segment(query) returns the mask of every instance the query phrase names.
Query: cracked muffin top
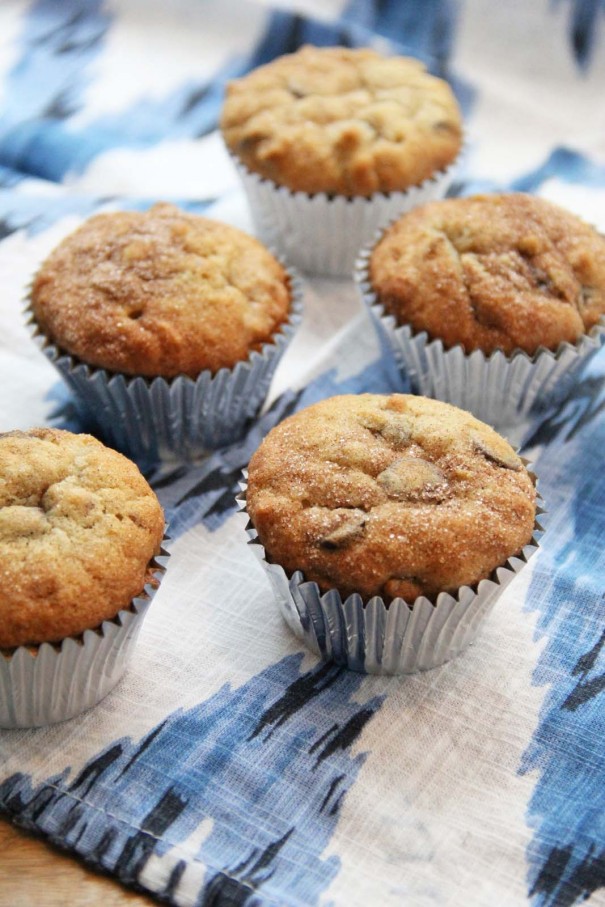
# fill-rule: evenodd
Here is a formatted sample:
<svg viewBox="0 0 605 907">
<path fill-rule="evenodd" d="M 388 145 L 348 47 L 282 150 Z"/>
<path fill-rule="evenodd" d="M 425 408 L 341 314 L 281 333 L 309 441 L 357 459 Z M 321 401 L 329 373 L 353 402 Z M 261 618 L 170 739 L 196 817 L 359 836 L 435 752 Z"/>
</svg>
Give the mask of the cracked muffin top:
<svg viewBox="0 0 605 907">
<path fill-rule="evenodd" d="M 408 189 L 448 166 L 460 152 L 462 130 L 459 109 L 448 83 L 427 73 L 421 61 L 403 57 L 385 57 L 369 49 L 304 47 L 294 54 L 283 56 L 229 84 L 220 124 L 227 147 L 250 170 L 293 191 L 358 196 Z"/>
<path fill-rule="evenodd" d="M 151 559 L 159 552 L 164 530 L 164 514 L 156 497 L 134 463 L 89 436 L 49 429 L 35 429 L 26 432 L 14 431 L 0 436 L 0 648 L 63 640 L 97 626 L 127 606 L 153 577 L 149 570 Z"/>
<path fill-rule="evenodd" d="M 409 324 L 416 332 L 426 331 L 431 339 L 441 338 L 446 348 L 461 344 L 467 353 L 479 348 L 487 354 L 499 349 L 508 355 L 520 349 L 532 356 L 541 346 L 554 351 L 565 341 L 573 344 L 605 315 L 605 239 L 574 215 L 542 199 L 522 194 L 476 196 L 435 202 L 413 210 L 390 227 L 372 251 L 370 262 L 370 280 L 378 302 L 402 324 Z"/>
<path fill-rule="evenodd" d="M 268 343 L 289 315 L 290 291 L 287 273 L 266 248 L 255 239 L 230 226 L 185 213 L 169 204 L 157 204 L 146 212 L 118 212 L 95 215 L 64 240 L 43 263 L 34 280 L 30 299 L 35 319 L 44 334 L 60 348 L 91 365 L 131 375 L 175 377 L 182 374 L 194 378 L 207 368 L 212 372 L 231 367 Z"/>
<path fill-rule="evenodd" d="M 336 587 L 343 596 L 357 592 L 366 600 L 378 594 L 388 602 L 399 596 L 411 604 L 419 594 L 433 598 L 440 592 L 475 584 L 528 544 L 533 534 L 536 508 L 535 484 L 518 456 L 501 436 L 469 414 L 445 403 L 409 395 L 365 395 L 335 397 L 322 401 L 285 420 L 269 433 L 250 461 L 246 507 L 269 561 L 280 564 L 288 573 L 298 570 L 325 590 Z"/>
</svg>

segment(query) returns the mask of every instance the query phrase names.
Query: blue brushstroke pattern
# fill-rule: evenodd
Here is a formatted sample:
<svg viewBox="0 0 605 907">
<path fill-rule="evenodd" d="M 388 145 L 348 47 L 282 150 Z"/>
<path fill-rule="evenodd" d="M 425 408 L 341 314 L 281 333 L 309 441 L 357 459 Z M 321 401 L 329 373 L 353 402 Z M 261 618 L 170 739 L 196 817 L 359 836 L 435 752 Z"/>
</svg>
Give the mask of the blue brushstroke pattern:
<svg viewBox="0 0 605 907">
<path fill-rule="evenodd" d="M 574 57 L 580 69 L 587 71 L 592 61 L 598 42 L 602 37 L 599 33 L 599 25 L 603 23 L 599 19 L 599 13 L 605 16 L 605 0 L 565 0 L 569 7 L 568 34 Z M 561 0 L 556 0 L 556 5 L 560 4 Z"/>
<path fill-rule="evenodd" d="M 4 103 L 0 116 L 0 164 L 27 174 L 44 176 L 55 160 L 62 156 L 62 145 L 49 140 L 62 127 L 60 122 L 80 109 L 82 93 L 90 80 L 90 65 L 98 56 L 111 19 L 102 9 L 102 0 L 57 3 L 52 0 L 38 0 L 26 11 L 21 37 L 22 55 L 5 79 Z"/>
<path fill-rule="evenodd" d="M 38 0 L 27 14 L 21 39 L 24 53 L 6 78 L 6 96 L 12 100 L 0 114 L 0 165 L 14 171 L 59 182 L 69 173 L 82 173 L 98 154 L 116 147 L 144 148 L 168 139 L 195 138 L 206 134 L 217 126 L 226 83 L 274 57 L 297 49 L 302 44 L 362 46 L 375 42 L 376 34 L 357 21 L 355 9 L 336 22 L 317 21 L 279 10 L 270 13 L 264 35 L 248 56 L 230 59 L 205 82 L 190 81 L 159 99 L 143 98 L 120 113 L 104 116 L 83 127 L 73 128 L 68 120 L 83 106 L 82 92 L 110 21 L 99 0 L 58 5 L 52 0 Z M 427 59 L 429 67 L 440 71 L 445 67 L 450 50 L 453 6 L 445 0 L 431 0 L 431 9 L 422 14 L 423 29 L 408 29 L 406 50 Z M 383 4 L 373 24 L 388 30 L 397 4 Z M 404 29 L 418 14 L 413 3 L 399 24 Z M 391 35 L 393 50 L 403 51 L 398 32 Z M 472 93 L 460 84 L 461 93 L 468 102 Z"/>
<path fill-rule="evenodd" d="M 571 395 L 543 420 L 534 425 L 532 432 L 526 437 L 524 445 L 529 457 L 532 458 L 531 448 L 542 448 L 556 441 L 562 442 L 574 439 L 583 430 L 605 414 L 605 401 L 602 396 L 605 372 L 605 349 L 601 349 L 590 361 L 587 367 L 581 371 L 577 378 L 577 382 Z"/>
<path fill-rule="evenodd" d="M 12 193 L 0 191 L 0 239 L 18 230 L 24 229 L 32 236 L 44 231 L 63 218 L 69 216 L 88 217 L 105 208 L 124 210 L 147 210 L 157 199 L 116 196 L 99 197 L 68 194 L 45 195 Z M 162 200 L 170 202 L 192 213 L 202 214 L 215 202 L 211 199 L 195 200 L 197 199 L 166 198 Z M 27 180 L 28 185 L 34 188 L 39 181 Z"/>
<path fill-rule="evenodd" d="M 375 0 L 369 3 L 365 0 L 352 0 L 345 9 L 344 17 L 364 26 L 368 31 L 382 36 L 413 52 L 417 56 L 428 62 L 442 73 L 447 71 L 453 49 L 456 24 L 459 4 L 448 0 Z"/>
<path fill-rule="evenodd" d="M 11 168 L 0 165 L 0 194 L 19 185 L 25 178 L 23 174 Z"/>
<path fill-rule="evenodd" d="M 597 189 L 605 189 L 605 166 L 593 160 L 580 152 L 564 147 L 555 147 L 544 161 L 535 168 L 506 183 L 487 178 L 478 179 L 467 173 L 463 179 L 453 183 L 447 195 L 461 196 L 500 192 L 524 192 L 537 195 L 546 182 L 553 179 L 569 184 L 593 187 Z"/>
<path fill-rule="evenodd" d="M 22 56 L 5 79 L 7 101 L 0 115 L 0 164 L 15 171 L 59 182 L 68 172 L 81 173 L 95 156 L 104 151 L 118 147 L 146 147 L 168 138 L 197 137 L 215 128 L 226 81 L 241 73 L 245 67 L 243 61 L 231 60 L 205 83 L 189 82 L 158 100 L 143 99 L 118 114 L 101 117 L 86 126 L 76 129 L 69 125 L 69 118 L 83 107 L 83 92 L 90 78 L 90 68 L 102 46 L 102 41 L 111 21 L 100 0 L 58 3 L 53 0 L 39 0 L 27 12 L 21 37 Z"/>
<path fill-rule="evenodd" d="M 379 3 L 364 10 L 354 2 L 336 22 L 321 22 L 284 11 L 271 11 L 263 36 L 247 56 L 230 60 L 206 82 L 190 81 L 158 99 L 143 98 L 120 113 L 101 117 L 86 126 L 74 128 L 69 119 L 83 107 L 83 92 L 90 79 L 90 72 L 112 21 L 100 0 L 57 4 L 52 0 L 37 0 L 26 13 L 21 36 L 22 55 L 6 77 L 5 105 L 0 112 L 0 228 L 2 237 L 22 227 L 37 233 L 67 214 L 90 215 L 99 199 L 36 195 L 36 180 L 58 183 L 69 173 L 81 173 L 99 153 L 118 147 L 145 148 L 169 138 L 196 138 L 217 127 L 226 82 L 281 54 L 294 51 L 302 44 L 362 46 L 375 42 L 377 33 L 389 36 L 393 50 L 418 55 L 434 71 L 444 75 L 451 51 L 455 5 L 449 0 L 431 0 L 431 8 L 421 15 L 422 28 L 409 25 L 419 17 L 415 4 Z M 467 114 L 473 93 L 469 86 L 453 79 L 453 85 Z M 27 191 L 20 194 L 8 191 L 28 179 Z M 215 200 L 210 198 L 192 202 L 200 210 Z M 123 206 L 144 208 L 149 202 L 133 200 Z"/>
<path fill-rule="evenodd" d="M 521 176 L 512 182 L 510 186 L 511 191 L 535 193 L 547 180 L 555 178 L 568 183 L 588 186 L 605 189 L 605 166 L 592 161 L 586 156 L 569 148 L 557 147 L 549 155 L 546 161 L 534 170 Z"/>
<path fill-rule="evenodd" d="M 388 40 L 394 52 L 404 55 L 411 55 L 422 60 L 431 72 L 449 81 L 463 113 L 467 118 L 470 113 L 476 96 L 475 88 L 456 74 L 451 65 L 455 42 L 456 30 L 460 9 L 459 0 L 370 0 L 351 0 L 343 12 L 343 20 L 354 22 L 357 26 L 362 25 L 368 34 L 379 35 Z"/>
<path fill-rule="evenodd" d="M 605 549 L 603 545 L 603 508 L 605 504 L 605 472 L 602 467 L 602 454 L 605 444 L 605 390 L 603 380 L 605 361 L 602 354 L 562 409 L 535 432 L 532 443 L 550 442 L 537 463 L 542 493 L 554 520 L 528 594 L 529 608 L 539 610 L 538 633 L 548 641 L 534 673 L 534 684 L 550 686 L 537 728 L 522 761 L 521 773 L 538 772 L 538 780 L 528 808 L 528 820 L 535 833 L 528 850 L 530 894 L 539 907 L 568 907 L 605 885 L 605 620 L 602 578 L 605 572 Z"/>
<path fill-rule="evenodd" d="M 2 141 L 11 128 L 26 120 L 35 119 L 47 123 L 69 116 L 80 108 L 82 92 L 91 81 L 89 66 L 102 50 L 103 41 L 112 19 L 103 9 L 104 3 L 100 0 L 36 0 L 27 10 L 23 18 L 23 26 L 19 41 L 23 52 L 6 78 L 0 122 L 0 137 Z"/>
<path fill-rule="evenodd" d="M 535 833 L 528 851 L 530 895 L 540 907 L 567 907 L 605 884 L 604 844 L 605 840 L 605 769 L 603 765 L 603 699 L 605 662 L 601 632 L 604 614 L 599 577 L 603 575 L 602 508 L 605 503 L 605 481 L 599 464 L 605 438 L 605 352 L 596 355 L 566 402 L 534 429 L 526 444 L 543 449 L 537 469 L 548 510 L 559 517 L 551 532 L 526 600 L 541 612 L 537 631 L 549 639 L 535 672 L 534 683 L 551 685 L 538 725 L 523 760 L 520 772 L 538 771 L 540 776 L 528 809 L 528 820 Z M 605 168 L 569 148 L 555 148 L 542 165 L 512 183 L 510 190 L 537 192 L 548 179 L 605 189 Z M 573 526 L 573 541 L 556 544 L 569 525 Z M 582 752 L 576 751 L 575 742 L 582 741 Z"/>
<path fill-rule="evenodd" d="M 163 895 L 174 896 L 182 866 L 177 847 L 207 819 L 212 819 L 212 830 L 196 855 L 208 868 L 198 905 L 313 905 L 338 872 L 339 859 L 320 857 L 333 833 L 345 797 L 365 760 L 364 754 L 351 756 L 350 749 L 383 701 L 377 697 L 362 705 L 354 700 L 364 678 L 334 665 L 319 665 L 310 672 L 300 674 L 301 655 L 293 655 L 264 670 L 236 691 L 227 686 L 193 709 L 173 713 L 138 743 L 126 738 L 115 741 L 72 778 L 68 772 L 35 786 L 26 774 L 13 775 L 0 785 L 0 807 L 23 825 L 56 840 L 130 884 L 135 884 L 152 854 L 166 855 L 174 848 L 174 872 Z"/>
<path fill-rule="evenodd" d="M 246 72 L 269 62 L 278 56 L 295 52 L 300 47 L 306 43 L 321 47 L 337 45 L 348 47 L 363 47 L 375 43 L 377 35 L 358 22 L 342 18 L 330 21 L 319 20 L 282 10 L 273 10 L 270 15 L 265 32 L 257 46 L 247 60 L 245 68 Z"/>
</svg>

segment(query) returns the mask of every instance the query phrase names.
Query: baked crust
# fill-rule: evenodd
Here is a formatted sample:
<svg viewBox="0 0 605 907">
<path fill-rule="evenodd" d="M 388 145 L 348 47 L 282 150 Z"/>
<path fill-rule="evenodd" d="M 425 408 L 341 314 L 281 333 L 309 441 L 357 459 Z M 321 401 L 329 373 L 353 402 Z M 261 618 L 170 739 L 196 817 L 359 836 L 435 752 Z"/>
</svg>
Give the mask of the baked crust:
<svg viewBox="0 0 605 907">
<path fill-rule="evenodd" d="M 55 249 L 40 268 L 33 283 L 31 302 L 36 321 L 45 335 L 63 350 L 89 364 L 131 375 L 175 377 L 182 374 L 194 378 L 207 368 L 214 373 L 223 367 L 230 368 L 270 341 L 288 315 L 290 300 L 289 280 L 285 270 L 261 243 L 236 228 L 183 212 L 171 205 L 159 203 L 146 212 L 103 213 L 90 218 Z"/>
<path fill-rule="evenodd" d="M 159 551 L 164 529 L 164 515 L 157 498 L 133 462 L 89 436 L 49 429 L 35 429 L 26 432 L 16 431 L 0 435 L 0 648 L 61 640 L 95 627 L 127 606 L 149 580 L 149 563 Z"/>
<path fill-rule="evenodd" d="M 442 402 L 408 395 L 366 395 L 331 397 L 290 417 L 271 431 L 250 461 L 247 496 L 247 509 L 269 561 L 278 563 L 289 573 L 300 570 L 324 591 L 336 587 L 343 596 L 357 591 L 365 600 L 380 594 L 387 602 L 399 596 L 411 603 L 421 593 L 430 597 L 478 582 L 523 549 L 533 535 L 537 498 L 531 477 L 509 444 L 491 428 L 463 411 Z"/>
<path fill-rule="evenodd" d="M 447 349 L 461 343 L 467 353 L 479 348 L 487 354 L 499 349 L 508 355 L 519 349 L 531 355 L 541 347 L 555 351 L 564 340 L 573 344 L 605 314 L 605 239 L 574 215 L 543 199 L 521 194 L 504 195 L 482 195 L 431 203 L 410 212 L 390 227 L 372 252 L 369 270 L 372 287 L 387 312 L 393 314 L 399 324 L 410 324 L 416 332 L 426 331 L 431 339 L 440 338 Z"/>
<path fill-rule="evenodd" d="M 420 61 L 403 57 L 384 57 L 370 49 L 324 48 L 305 46 L 295 53 L 283 56 L 229 84 L 220 124 L 227 146 L 248 169 L 294 191 L 360 196 L 408 189 L 448 166 L 458 154 L 461 144 L 461 117 L 449 84 L 428 74 Z"/>
</svg>

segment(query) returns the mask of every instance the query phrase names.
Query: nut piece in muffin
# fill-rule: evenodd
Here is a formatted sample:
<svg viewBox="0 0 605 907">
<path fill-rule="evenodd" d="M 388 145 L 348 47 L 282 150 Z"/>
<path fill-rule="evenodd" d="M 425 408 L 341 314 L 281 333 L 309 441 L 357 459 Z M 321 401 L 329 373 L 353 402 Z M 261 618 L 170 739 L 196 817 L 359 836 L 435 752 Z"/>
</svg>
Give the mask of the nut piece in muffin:
<svg viewBox="0 0 605 907">
<path fill-rule="evenodd" d="M 441 339 L 446 350 L 460 344 L 466 353 L 479 349 L 488 355 L 498 349 L 509 355 L 520 349 L 532 356 L 542 347 L 555 352 L 562 342 L 575 343 L 605 315 L 605 239 L 576 216 L 543 199 L 521 194 L 485 195 L 434 202 L 411 211 L 392 225 L 373 249 L 369 264 L 370 281 L 378 303 L 402 325 L 407 324 L 416 332 L 426 332 L 431 340 Z"/>
<path fill-rule="evenodd" d="M 150 563 L 159 550 L 164 530 L 164 515 L 156 496 L 133 463 L 90 436 L 43 428 L 24 432 L 16 431 L 0 435 L 0 570 L 3 580 L 0 590 L 0 648 L 56 642 L 94 628 L 128 606 L 152 578 Z"/>
<path fill-rule="evenodd" d="M 282 56 L 229 84 L 221 119 L 221 129 L 228 148 L 250 171 L 289 189 L 310 194 L 323 193 L 353 197 L 400 191 L 419 184 L 453 162 L 461 148 L 461 116 L 449 84 L 428 74 L 420 61 L 403 57 L 385 57 L 370 49 L 305 46 L 293 54 Z"/>
<path fill-rule="evenodd" d="M 64 240 L 41 265 L 33 284 L 30 303 L 38 326 L 45 336 L 61 349 L 88 364 L 123 374 L 170 378 L 183 374 L 195 379 L 201 372 L 233 367 L 269 342 L 288 317 L 291 296 L 287 272 L 260 242 L 233 227 L 183 212 L 169 204 L 158 204 L 145 212 L 118 212 L 95 215 Z"/>
<path fill-rule="evenodd" d="M 509 444 L 492 429 L 464 411 L 437 401 L 409 395 L 365 395 L 332 397 L 299 412 L 272 429 L 250 461 L 246 499 L 248 513 L 269 561 L 280 564 L 288 573 L 299 570 L 324 591 L 336 587 L 343 598 L 357 591 L 365 601 L 379 595 L 387 603 L 398 597 L 412 603 L 421 594 L 433 599 L 442 591 L 452 592 L 464 585 L 474 585 L 523 549 L 533 537 L 536 511 L 536 491 L 531 477 Z"/>
</svg>

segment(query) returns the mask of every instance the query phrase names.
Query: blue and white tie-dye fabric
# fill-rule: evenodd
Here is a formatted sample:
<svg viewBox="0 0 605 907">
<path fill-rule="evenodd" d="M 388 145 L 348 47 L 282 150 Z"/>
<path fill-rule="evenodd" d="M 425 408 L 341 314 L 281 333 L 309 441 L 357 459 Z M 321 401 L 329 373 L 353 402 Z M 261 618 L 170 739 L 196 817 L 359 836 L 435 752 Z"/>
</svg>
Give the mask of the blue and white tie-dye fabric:
<svg viewBox="0 0 605 907">
<path fill-rule="evenodd" d="M 308 280 L 304 325 L 276 374 L 271 407 L 243 441 L 191 467 L 157 463 L 150 476 L 169 514 L 174 541 L 169 573 L 145 623 L 132 667 L 119 687 L 94 710 L 64 725 L 29 731 L 0 731 L 0 807 L 6 814 L 119 877 L 179 905 L 457 905 L 605 903 L 605 465 L 605 352 L 595 357 L 564 405 L 531 426 L 526 446 L 535 463 L 550 516 L 542 549 L 504 594 L 472 650 L 440 670 L 398 679 L 364 677 L 316 662 L 288 632 L 274 608 L 268 583 L 248 549 L 233 499 L 239 473 L 267 428 L 292 410 L 334 392 L 403 390 L 356 299 L 351 281 Z M 215 128 L 225 80 L 303 43 L 373 45 L 416 54 L 453 83 L 468 124 L 469 152 L 455 192 L 510 188 L 540 193 L 605 229 L 605 8 L 604 0 L 519 0 L 499 4 L 478 0 L 318 0 L 275 8 L 242 0 L 163 2 L 159 0 L 5 0 L 0 6 L 0 390 L 1 430 L 49 422 L 84 430 L 66 391 L 27 334 L 20 316 L 22 291 L 40 259 L 87 214 L 106 207 L 142 207 L 161 197 L 250 229 L 249 213 Z"/>
</svg>

